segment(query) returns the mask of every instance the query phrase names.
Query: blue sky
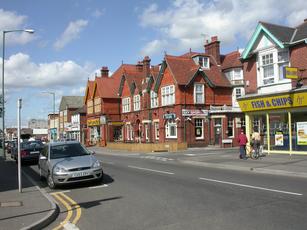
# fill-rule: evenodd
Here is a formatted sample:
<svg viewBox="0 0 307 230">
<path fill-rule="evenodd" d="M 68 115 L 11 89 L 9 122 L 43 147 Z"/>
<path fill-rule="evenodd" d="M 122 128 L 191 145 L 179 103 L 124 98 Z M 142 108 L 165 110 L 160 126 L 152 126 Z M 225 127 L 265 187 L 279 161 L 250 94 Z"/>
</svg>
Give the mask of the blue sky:
<svg viewBox="0 0 307 230">
<path fill-rule="evenodd" d="M 6 106 L 6 126 L 16 125 L 16 104 L 19 97 L 23 98 L 22 121 L 25 126 L 30 118 L 47 118 L 47 114 L 52 112 L 52 96 L 41 92 L 51 91 L 56 93 L 56 103 L 57 109 L 62 95 L 78 95 L 83 96 L 87 78 L 91 79 L 102 66 L 108 66 L 111 72 L 115 71 L 122 62 L 134 64 L 146 55 L 150 56 L 154 65 L 159 64 L 163 58 L 164 52 L 175 55 L 186 52 L 191 48 L 195 51 L 203 51 L 204 41 L 212 36 L 217 35 L 221 41 L 221 53 L 227 53 L 245 46 L 259 20 L 286 25 L 295 26 L 303 22 L 307 15 L 307 8 L 304 0 L 295 0 L 290 2 L 285 0 L 261 0 L 257 1 L 241 0 L 227 0 L 221 1 L 193 0 L 155 1 L 129 0 L 125 1 L 115 0 L 111 1 L 95 0 L 29 0 L 25 1 L 15 0 L 0 0 L 0 31 L 6 30 L 31 28 L 35 30 L 35 34 L 19 33 L 6 33 L 5 80 Z"/>
</svg>

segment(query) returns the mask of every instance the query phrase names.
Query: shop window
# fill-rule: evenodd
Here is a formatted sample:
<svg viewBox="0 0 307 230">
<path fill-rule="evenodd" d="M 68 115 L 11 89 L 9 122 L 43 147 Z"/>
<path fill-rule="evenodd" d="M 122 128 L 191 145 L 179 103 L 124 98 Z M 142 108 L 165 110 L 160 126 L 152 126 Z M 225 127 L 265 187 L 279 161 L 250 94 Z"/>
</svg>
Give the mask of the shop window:
<svg viewBox="0 0 307 230">
<path fill-rule="evenodd" d="M 204 84 L 196 84 L 198 83 L 194 84 L 194 103 L 197 104 L 203 104 L 204 102 Z"/>
<path fill-rule="evenodd" d="M 289 131 L 288 116 L 287 112 L 282 114 L 269 114 L 270 132 L 270 149 L 273 150 L 280 150 L 289 151 Z"/>
<path fill-rule="evenodd" d="M 140 109 L 140 103 L 141 103 L 140 99 L 140 95 L 135 95 L 133 99 L 134 107 L 134 111 L 139 111 Z"/>
<path fill-rule="evenodd" d="M 173 105 L 175 102 L 175 86 L 173 85 L 169 86 L 166 86 L 161 88 L 162 104 L 162 106 L 171 105 Z"/>
<path fill-rule="evenodd" d="M 158 140 L 159 140 L 159 124 L 160 123 L 156 122 L 154 124 L 155 135 L 155 139 Z"/>
<path fill-rule="evenodd" d="M 306 112 L 294 112 L 296 113 L 291 113 L 292 117 L 292 123 L 291 127 L 292 133 L 292 150 L 295 151 L 307 151 L 307 125 Z"/>
<path fill-rule="evenodd" d="M 166 138 L 177 138 L 177 123 L 174 121 L 167 121 L 165 126 L 165 130 Z"/>
<path fill-rule="evenodd" d="M 227 131 L 227 136 L 229 137 L 233 137 L 234 135 L 234 122 L 233 118 L 229 118 L 228 120 Z"/>
<path fill-rule="evenodd" d="M 203 119 L 195 119 L 195 135 L 196 139 L 203 139 L 204 137 L 204 130 L 203 123 Z"/>
</svg>

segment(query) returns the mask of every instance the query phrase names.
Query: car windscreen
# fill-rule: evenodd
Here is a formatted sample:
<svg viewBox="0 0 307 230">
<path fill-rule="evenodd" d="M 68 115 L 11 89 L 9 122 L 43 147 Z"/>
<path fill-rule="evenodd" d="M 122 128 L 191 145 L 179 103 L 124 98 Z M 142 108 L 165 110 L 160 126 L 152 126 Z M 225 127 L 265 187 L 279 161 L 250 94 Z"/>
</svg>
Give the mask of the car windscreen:
<svg viewBox="0 0 307 230">
<path fill-rule="evenodd" d="M 31 142 L 25 142 L 21 143 L 21 148 L 24 149 L 40 148 L 42 148 L 44 146 L 42 142 L 38 142 L 35 141 Z"/>
<path fill-rule="evenodd" d="M 66 144 L 51 146 L 50 149 L 50 159 L 54 159 L 70 157 L 75 157 L 79 156 L 90 155 L 90 154 L 81 144 L 77 143 L 72 143 L 74 144 Z"/>
</svg>

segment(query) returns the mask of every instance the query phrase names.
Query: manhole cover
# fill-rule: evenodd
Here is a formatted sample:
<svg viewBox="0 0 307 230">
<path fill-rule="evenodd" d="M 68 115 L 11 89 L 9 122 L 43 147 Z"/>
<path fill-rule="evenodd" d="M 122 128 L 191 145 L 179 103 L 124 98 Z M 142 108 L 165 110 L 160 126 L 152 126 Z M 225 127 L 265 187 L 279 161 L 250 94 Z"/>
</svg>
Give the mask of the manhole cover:
<svg viewBox="0 0 307 230">
<path fill-rule="evenodd" d="M 23 205 L 22 202 L 18 201 L 11 201 L 9 202 L 0 202 L 0 207 L 19 207 Z"/>
</svg>

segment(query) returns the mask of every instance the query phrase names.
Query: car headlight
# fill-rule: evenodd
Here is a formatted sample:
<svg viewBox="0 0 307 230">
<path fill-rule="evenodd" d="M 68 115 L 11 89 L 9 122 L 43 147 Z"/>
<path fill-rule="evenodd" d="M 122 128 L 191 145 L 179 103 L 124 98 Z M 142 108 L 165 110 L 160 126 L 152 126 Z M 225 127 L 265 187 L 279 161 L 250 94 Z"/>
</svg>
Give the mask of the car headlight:
<svg viewBox="0 0 307 230">
<path fill-rule="evenodd" d="M 56 166 L 54 169 L 54 173 L 64 173 L 68 171 L 64 168 L 59 166 Z"/>
<path fill-rule="evenodd" d="M 97 168 L 101 167 L 101 164 L 97 159 L 92 166 L 93 168 Z"/>
</svg>

